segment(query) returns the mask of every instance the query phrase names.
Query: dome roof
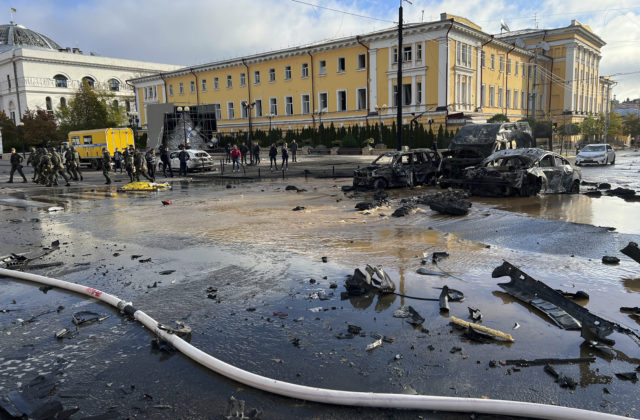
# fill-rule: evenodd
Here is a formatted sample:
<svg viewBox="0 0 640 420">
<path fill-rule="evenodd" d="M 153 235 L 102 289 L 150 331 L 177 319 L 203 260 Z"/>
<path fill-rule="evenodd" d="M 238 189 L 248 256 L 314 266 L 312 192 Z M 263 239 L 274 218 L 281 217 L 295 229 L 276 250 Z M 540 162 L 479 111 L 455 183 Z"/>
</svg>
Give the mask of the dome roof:
<svg viewBox="0 0 640 420">
<path fill-rule="evenodd" d="M 0 49 L 10 49 L 15 47 L 38 48 L 58 51 L 62 47 L 54 41 L 46 36 L 31 30 L 21 25 L 11 24 L 6 24 L 0 25 Z"/>
</svg>

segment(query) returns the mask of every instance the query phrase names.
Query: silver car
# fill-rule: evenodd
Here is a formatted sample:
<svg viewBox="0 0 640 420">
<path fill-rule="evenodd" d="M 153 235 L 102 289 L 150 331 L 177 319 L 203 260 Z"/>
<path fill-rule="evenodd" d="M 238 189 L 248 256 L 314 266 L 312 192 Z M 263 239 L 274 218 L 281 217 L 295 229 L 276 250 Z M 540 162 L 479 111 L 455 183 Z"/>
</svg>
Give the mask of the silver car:
<svg viewBox="0 0 640 420">
<path fill-rule="evenodd" d="M 586 164 L 598 164 L 602 165 L 611 164 L 615 164 L 615 150 L 608 144 L 588 144 L 577 154 L 575 165 L 580 166 Z"/>
<path fill-rule="evenodd" d="M 187 149 L 186 151 L 189 155 L 189 160 L 187 161 L 187 165 L 188 171 L 211 171 L 214 167 L 214 161 L 212 157 L 206 152 L 202 150 L 194 149 Z M 180 167 L 180 162 L 178 158 L 180 152 L 179 150 L 170 152 L 171 165 L 174 170 Z"/>
</svg>

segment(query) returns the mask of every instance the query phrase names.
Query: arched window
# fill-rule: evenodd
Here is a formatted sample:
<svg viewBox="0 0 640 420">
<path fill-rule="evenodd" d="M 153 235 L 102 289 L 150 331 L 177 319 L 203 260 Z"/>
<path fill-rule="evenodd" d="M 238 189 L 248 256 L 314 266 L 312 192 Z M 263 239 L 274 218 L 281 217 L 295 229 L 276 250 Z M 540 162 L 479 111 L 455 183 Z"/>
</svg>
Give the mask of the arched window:
<svg viewBox="0 0 640 420">
<path fill-rule="evenodd" d="M 111 78 L 108 83 L 109 85 L 109 89 L 112 91 L 119 91 L 120 83 L 118 80 Z"/>
<path fill-rule="evenodd" d="M 60 99 L 60 107 L 62 108 L 66 108 L 66 98 L 62 97 Z"/>
<path fill-rule="evenodd" d="M 55 85 L 56 87 L 61 88 L 67 88 L 67 82 L 68 80 L 66 76 L 59 74 L 55 76 L 54 75 Z"/>
<path fill-rule="evenodd" d="M 52 102 L 51 97 L 46 97 L 45 102 L 46 100 L 46 109 L 48 113 L 53 113 Z"/>
<path fill-rule="evenodd" d="M 95 82 L 96 81 L 92 78 L 88 76 L 82 78 L 83 81 L 86 81 L 91 88 L 94 88 Z"/>
<path fill-rule="evenodd" d="M 15 105 L 13 101 L 10 101 L 9 104 L 9 115 L 14 124 L 18 123 L 17 122 L 16 118 L 16 114 L 15 109 L 16 109 Z"/>
</svg>

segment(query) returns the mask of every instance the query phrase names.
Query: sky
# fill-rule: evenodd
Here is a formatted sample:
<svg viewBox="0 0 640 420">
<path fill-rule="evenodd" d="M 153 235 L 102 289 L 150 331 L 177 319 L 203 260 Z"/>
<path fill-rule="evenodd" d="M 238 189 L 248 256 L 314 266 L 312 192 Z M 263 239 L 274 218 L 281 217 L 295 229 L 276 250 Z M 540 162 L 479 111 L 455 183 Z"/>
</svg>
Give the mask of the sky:
<svg viewBox="0 0 640 420">
<path fill-rule="evenodd" d="M 94 52 L 102 56 L 183 65 L 195 65 L 307 44 L 324 40 L 367 33 L 397 25 L 399 0 L 95 0 L 14 0 L 10 2 L 0 1 L 0 11 L 5 10 L 4 22 L 11 20 L 10 8 L 18 10 L 13 16 L 15 22 L 49 37 L 64 47 L 78 47 L 86 54 Z M 403 0 L 404 23 L 439 20 L 440 13 L 445 12 L 470 19 L 488 33 L 500 33 L 500 20 L 504 20 L 512 31 L 527 28 L 554 28 L 568 26 L 574 18 L 587 25 L 608 44 L 601 51 L 600 75 L 610 75 L 617 83 L 613 91 L 618 100 L 640 98 L 640 0 L 443 0 L 439 1 L 413 0 L 411 4 Z"/>
</svg>

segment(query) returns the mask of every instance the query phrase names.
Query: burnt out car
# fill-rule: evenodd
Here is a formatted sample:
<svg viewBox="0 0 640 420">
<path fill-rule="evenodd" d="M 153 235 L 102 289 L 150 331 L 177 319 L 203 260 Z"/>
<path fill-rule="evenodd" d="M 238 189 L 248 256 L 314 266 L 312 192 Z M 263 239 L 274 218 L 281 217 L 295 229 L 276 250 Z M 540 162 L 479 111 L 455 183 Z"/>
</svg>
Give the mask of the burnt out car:
<svg viewBox="0 0 640 420">
<path fill-rule="evenodd" d="M 445 188 L 451 186 L 461 186 L 466 168 L 478 165 L 484 159 L 493 153 L 502 150 L 533 147 L 534 143 L 531 128 L 527 122 L 515 122 L 513 123 L 494 123 L 466 125 L 459 130 L 451 141 L 448 150 L 442 153 L 442 159 L 439 169 L 440 174 L 439 181 L 440 185 Z"/>
<path fill-rule="evenodd" d="M 524 148 L 526 149 L 504 150 L 495 153 L 484 159 L 478 167 L 465 169 L 464 182 L 464 187 L 470 190 L 472 194 L 484 196 L 510 196 L 514 195 L 531 196 L 541 193 L 578 193 L 581 180 L 581 171 L 564 158 L 556 153 L 534 148 Z"/>
<path fill-rule="evenodd" d="M 354 171 L 353 187 L 359 189 L 384 189 L 390 187 L 411 187 L 418 185 L 429 183 L 436 175 L 440 158 L 438 154 L 430 149 L 414 149 L 407 151 L 399 151 L 384 153 L 377 158 L 369 165 Z"/>
</svg>

